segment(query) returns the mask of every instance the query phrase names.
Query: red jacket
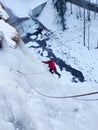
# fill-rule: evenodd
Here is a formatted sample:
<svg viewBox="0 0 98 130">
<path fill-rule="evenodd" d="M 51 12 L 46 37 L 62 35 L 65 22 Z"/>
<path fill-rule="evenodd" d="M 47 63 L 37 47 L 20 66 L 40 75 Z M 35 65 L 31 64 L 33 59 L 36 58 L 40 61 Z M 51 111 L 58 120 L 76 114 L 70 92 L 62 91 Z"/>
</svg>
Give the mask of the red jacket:
<svg viewBox="0 0 98 130">
<path fill-rule="evenodd" d="M 54 60 L 51 60 L 47 61 L 42 61 L 46 64 L 48 64 L 51 69 L 55 69 L 56 67 Z"/>
</svg>

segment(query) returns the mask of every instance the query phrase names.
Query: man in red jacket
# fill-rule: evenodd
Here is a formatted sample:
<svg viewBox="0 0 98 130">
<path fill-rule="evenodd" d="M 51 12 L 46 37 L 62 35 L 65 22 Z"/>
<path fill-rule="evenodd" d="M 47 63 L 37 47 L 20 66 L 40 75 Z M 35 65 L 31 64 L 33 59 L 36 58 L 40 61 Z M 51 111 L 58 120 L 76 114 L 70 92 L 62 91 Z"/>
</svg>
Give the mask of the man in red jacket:
<svg viewBox="0 0 98 130">
<path fill-rule="evenodd" d="M 56 67 L 53 57 L 51 57 L 50 60 L 46 61 L 42 61 L 43 63 L 48 64 L 50 69 L 48 70 L 53 74 L 54 73 L 58 75 L 58 78 L 62 77 L 60 76 L 62 75 L 58 73 Z"/>
</svg>

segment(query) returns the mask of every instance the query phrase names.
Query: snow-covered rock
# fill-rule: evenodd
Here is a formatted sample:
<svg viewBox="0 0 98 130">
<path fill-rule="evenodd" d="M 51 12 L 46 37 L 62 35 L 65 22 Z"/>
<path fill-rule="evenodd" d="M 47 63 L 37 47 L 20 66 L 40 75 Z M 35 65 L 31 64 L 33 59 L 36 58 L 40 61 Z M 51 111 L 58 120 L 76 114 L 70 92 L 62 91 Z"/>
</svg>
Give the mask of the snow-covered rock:
<svg viewBox="0 0 98 130">
<path fill-rule="evenodd" d="M 9 20 L 9 16 L 5 10 L 4 11 L 4 7 L 0 2 L 0 19 L 4 19 L 2 20 L 7 21 Z"/>
<path fill-rule="evenodd" d="M 16 48 L 17 44 L 19 40 L 19 34 L 16 29 L 7 23 L 3 20 L 1 18 L 0 23 L 0 31 L 3 32 L 4 36 L 4 38 L 6 42 L 7 45 L 13 48 Z"/>
</svg>

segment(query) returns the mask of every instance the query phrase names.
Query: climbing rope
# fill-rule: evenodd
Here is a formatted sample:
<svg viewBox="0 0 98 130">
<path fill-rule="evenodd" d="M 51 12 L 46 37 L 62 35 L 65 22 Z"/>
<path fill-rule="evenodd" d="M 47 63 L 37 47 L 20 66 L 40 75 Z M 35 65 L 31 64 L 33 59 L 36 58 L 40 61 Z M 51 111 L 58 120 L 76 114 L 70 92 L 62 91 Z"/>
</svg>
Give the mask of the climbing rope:
<svg viewBox="0 0 98 130">
<path fill-rule="evenodd" d="M 82 97 L 91 95 L 95 95 L 98 94 L 98 92 L 97 91 L 83 94 L 76 95 L 66 96 L 51 96 L 44 94 L 40 92 L 34 88 L 32 86 L 23 73 L 19 71 L 16 71 L 21 74 L 22 74 L 29 85 L 37 94 L 43 96 L 44 97 L 56 99 L 63 99 L 67 98 L 65 99 L 69 98 L 73 98 L 77 100 L 91 101 L 93 101 L 98 100 L 98 99 L 77 99 L 77 97 Z"/>
<path fill-rule="evenodd" d="M 23 75 L 29 75 L 38 74 L 46 72 L 47 71 L 38 72 L 28 73 L 24 73 L 18 70 L 16 71 Z"/>
</svg>

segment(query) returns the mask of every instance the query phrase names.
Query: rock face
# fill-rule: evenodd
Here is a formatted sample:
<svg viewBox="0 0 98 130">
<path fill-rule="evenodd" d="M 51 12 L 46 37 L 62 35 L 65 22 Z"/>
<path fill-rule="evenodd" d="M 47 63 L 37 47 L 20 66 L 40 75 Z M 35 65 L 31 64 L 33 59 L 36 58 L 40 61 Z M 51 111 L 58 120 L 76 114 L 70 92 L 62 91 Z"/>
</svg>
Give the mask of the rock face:
<svg viewBox="0 0 98 130">
<path fill-rule="evenodd" d="M 38 16 L 41 12 L 45 6 L 47 2 L 44 2 L 44 3 L 38 6 L 29 12 L 29 15 L 32 17 L 38 17 Z"/>
<path fill-rule="evenodd" d="M 0 19 L 2 19 L 7 22 L 9 20 L 9 16 L 5 10 L 4 11 L 4 7 L 0 1 Z"/>
<path fill-rule="evenodd" d="M 17 47 L 17 43 L 19 43 L 19 38 L 20 40 L 19 35 L 19 34 L 16 29 L 6 22 L 8 22 L 10 18 L 10 17 L 5 10 L 4 7 L 0 1 L 0 41 L 1 47 L 5 45 L 10 46 L 8 47 L 16 48 Z"/>
</svg>

